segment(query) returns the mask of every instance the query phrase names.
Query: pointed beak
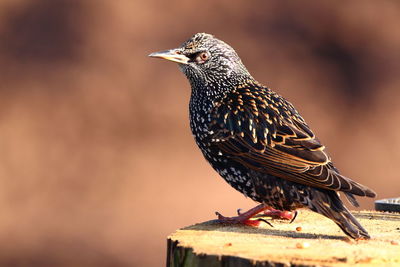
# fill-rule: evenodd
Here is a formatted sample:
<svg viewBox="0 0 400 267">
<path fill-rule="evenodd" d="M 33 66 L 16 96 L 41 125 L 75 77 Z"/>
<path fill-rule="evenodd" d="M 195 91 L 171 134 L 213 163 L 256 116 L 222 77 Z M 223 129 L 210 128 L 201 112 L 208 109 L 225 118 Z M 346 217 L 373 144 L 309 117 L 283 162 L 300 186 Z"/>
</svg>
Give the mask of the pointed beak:
<svg viewBox="0 0 400 267">
<path fill-rule="evenodd" d="M 187 56 L 183 55 L 180 49 L 172 49 L 170 50 L 163 51 L 159 52 L 155 52 L 150 54 L 149 57 L 160 58 L 183 64 L 188 64 L 189 59 Z"/>
</svg>

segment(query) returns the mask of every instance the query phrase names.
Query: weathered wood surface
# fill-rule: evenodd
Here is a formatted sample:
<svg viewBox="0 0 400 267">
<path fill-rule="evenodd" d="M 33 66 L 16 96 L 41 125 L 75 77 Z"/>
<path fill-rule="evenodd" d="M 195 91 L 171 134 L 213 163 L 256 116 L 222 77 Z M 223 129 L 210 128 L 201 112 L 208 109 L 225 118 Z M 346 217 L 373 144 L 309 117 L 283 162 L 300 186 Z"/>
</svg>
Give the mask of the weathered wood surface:
<svg viewBox="0 0 400 267">
<path fill-rule="evenodd" d="M 236 226 L 219 224 L 214 221 L 209 221 L 180 229 L 168 237 L 168 249 L 167 266 L 194 266 L 198 267 L 207 266 L 233 266 L 347 266 L 351 265 L 366 266 L 400 266 L 400 214 L 370 211 L 354 212 L 354 214 L 361 223 L 369 232 L 372 240 L 363 240 L 357 241 L 349 239 L 333 222 L 315 213 L 303 210 L 291 225 L 287 221 L 275 220 L 269 220 L 274 228 L 264 223 L 258 227 Z"/>
</svg>

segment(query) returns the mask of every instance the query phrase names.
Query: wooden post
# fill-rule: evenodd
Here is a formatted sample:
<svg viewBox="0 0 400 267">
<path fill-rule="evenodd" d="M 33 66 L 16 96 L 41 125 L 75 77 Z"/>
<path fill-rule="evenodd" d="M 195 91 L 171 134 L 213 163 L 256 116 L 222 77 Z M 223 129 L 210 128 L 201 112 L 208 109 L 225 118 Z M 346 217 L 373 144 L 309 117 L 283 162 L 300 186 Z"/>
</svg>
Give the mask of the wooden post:
<svg viewBox="0 0 400 267">
<path fill-rule="evenodd" d="M 168 239 L 167 266 L 172 267 L 218 267 L 283 266 L 344 266 L 358 264 L 362 266 L 400 266 L 400 214 L 369 211 L 355 212 L 353 213 L 371 235 L 371 240 L 362 240 L 356 241 L 349 238 L 333 222 L 318 214 L 302 209 L 294 222 L 290 224 L 286 221 L 278 220 L 269 220 L 274 227 L 264 224 L 258 227 L 252 227 L 236 225 L 225 225 L 210 221 L 183 228 L 170 235 Z"/>
</svg>

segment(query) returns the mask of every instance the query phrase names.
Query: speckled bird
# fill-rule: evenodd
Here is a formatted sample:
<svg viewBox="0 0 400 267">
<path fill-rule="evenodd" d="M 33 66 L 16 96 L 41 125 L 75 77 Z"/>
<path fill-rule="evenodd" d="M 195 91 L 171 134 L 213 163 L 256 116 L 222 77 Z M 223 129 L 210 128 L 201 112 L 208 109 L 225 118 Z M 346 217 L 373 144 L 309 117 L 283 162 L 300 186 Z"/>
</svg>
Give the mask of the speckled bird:
<svg viewBox="0 0 400 267">
<path fill-rule="evenodd" d="M 282 217 L 288 217 L 286 212 L 294 211 L 299 208 L 308 208 L 334 221 L 346 234 L 355 239 L 366 239 L 371 238 L 368 233 L 348 210 L 339 197 L 339 191 L 343 192 L 352 205 L 359 206 L 354 195 L 372 197 L 376 196 L 374 191 L 342 175 L 333 164 L 324 147 L 292 104 L 272 90 L 256 81 L 250 74 L 233 48 L 210 34 L 197 33 L 178 48 L 150 54 L 149 56 L 177 62 L 181 71 L 185 74 L 191 85 L 191 95 L 189 107 L 190 115 L 190 126 L 196 142 L 206 159 L 212 166 L 232 187 L 260 204 L 251 210 L 234 217 L 225 217 L 217 213 L 219 220 L 225 223 L 241 223 L 255 226 L 258 222 L 251 218 L 262 212 L 278 214 Z"/>
</svg>

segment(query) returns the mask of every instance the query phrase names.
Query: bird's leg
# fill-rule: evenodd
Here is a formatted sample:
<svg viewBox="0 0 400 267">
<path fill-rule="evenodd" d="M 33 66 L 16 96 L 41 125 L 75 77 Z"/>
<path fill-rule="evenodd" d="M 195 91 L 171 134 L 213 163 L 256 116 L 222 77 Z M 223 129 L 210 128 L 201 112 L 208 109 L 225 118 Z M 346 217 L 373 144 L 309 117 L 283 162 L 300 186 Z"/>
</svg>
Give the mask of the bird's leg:
<svg viewBox="0 0 400 267">
<path fill-rule="evenodd" d="M 275 209 L 269 208 L 263 211 L 265 216 L 269 216 L 273 218 L 283 219 L 290 220 L 290 223 L 292 223 L 296 217 L 297 215 L 297 211 L 294 212 L 277 210 Z"/>
<path fill-rule="evenodd" d="M 237 214 L 238 212 L 238 216 L 232 217 L 226 217 L 222 215 L 218 212 L 215 213 L 218 217 L 218 221 L 222 223 L 231 224 L 242 224 L 252 226 L 257 226 L 259 225 L 261 221 L 263 221 L 269 224 L 269 223 L 262 219 L 256 220 L 250 220 L 250 218 L 254 217 L 254 216 L 263 211 L 271 208 L 267 206 L 264 205 L 266 204 L 261 204 L 243 213 L 240 212 L 240 209 L 238 209 Z"/>
</svg>

